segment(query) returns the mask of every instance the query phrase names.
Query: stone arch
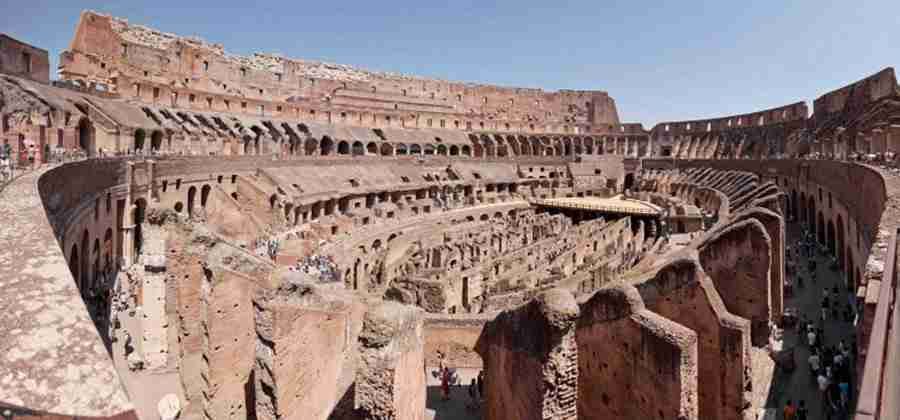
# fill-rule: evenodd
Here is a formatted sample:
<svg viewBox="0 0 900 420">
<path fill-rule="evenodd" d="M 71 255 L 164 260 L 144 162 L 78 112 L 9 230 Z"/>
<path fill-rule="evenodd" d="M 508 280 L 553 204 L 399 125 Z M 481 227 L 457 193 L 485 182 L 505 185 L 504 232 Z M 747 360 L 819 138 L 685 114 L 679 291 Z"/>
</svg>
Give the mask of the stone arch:
<svg viewBox="0 0 900 420">
<path fill-rule="evenodd" d="M 370 155 L 377 155 L 378 153 L 378 147 L 376 143 L 375 142 L 371 142 L 367 144 L 366 149 L 366 153 Z"/>
<path fill-rule="evenodd" d="M 380 154 L 383 156 L 391 156 L 395 153 L 394 152 L 393 146 L 389 143 L 383 143 L 380 148 Z"/>
<path fill-rule="evenodd" d="M 189 217 L 193 215 L 193 210 L 195 197 L 197 190 L 196 186 L 192 186 L 188 189 L 187 198 L 187 210 Z"/>
<path fill-rule="evenodd" d="M 94 135 L 95 131 L 92 123 L 86 118 L 82 118 L 79 122 L 78 129 L 79 147 L 89 156 L 94 156 L 95 152 L 95 142 Z"/>
<path fill-rule="evenodd" d="M 337 146 L 337 154 L 340 155 L 349 155 L 350 153 L 350 146 L 348 142 L 344 141 L 340 141 Z"/>
<path fill-rule="evenodd" d="M 366 148 L 364 144 L 363 143 L 359 141 L 355 141 L 351 146 L 351 154 L 354 156 L 361 156 L 366 154 Z"/>
<path fill-rule="evenodd" d="M 461 147 L 461 153 L 462 155 L 471 157 L 472 156 L 472 152 L 470 146 L 466 145 L 465 145 Z"/>
<path fill-rule="evenodd" d="M 164 137 L 163 132 L 159 130 L 154 130 L 151 135 L 151 150 L 155 151 L 159 151 L 162 146 L 163 135 Z"/>
<path fill-rule="evenodd" d="M 82 286 L 80 281 L 81 277 L 80 273 L 81 273 L 79 256 L 77 244 L 73 244 L 69 256 L 69 268 L 73 278 L 74 279 L 79 290 L 81 290 Z"/>
<path fill-rule="evenodd" d="M 145 143 L 146 137 L 146 133 L 144 129 L 140 128 L 134 131 L 134 151 L 143 150 Z"/>
<path fill-rule="evenodd" d="M 433 155 L 437 152 L 435 152 L 435 148 L 432 144 L 428 143 L 423 148 L 423 154 L 426 155 Z"/>
<path fill-rule="evenodd" d="M 826 237 L 825 228 L 826 230 L 823 213 L 820 210 L 818 213 L 817 231 L 816 229 L 817 233 L 818 242 L 824 245 L 826 242 Z"/>
<path fill-rule="evenodd" d="M 412 155 L 421 155 L 422 153 L 422 149 L 420 145 L 418 144 L 412 144 L 410 147 L 409 154 Z"/>
<path fill-rule="evenodd" d="M 830 220 L 827 222 L 826 241 L 829 252 L 833 255 L 836 255 L 837 250 L 836 247 L 836 237 L 834 221 Z"/>
<path fill-rule="evenodd" d="M 449 155 L 452 156 L 457 156 L 460 154 L 460 150 L 459 146 L 455 145 L 451 145 L 449 149 Z"/>
<path fill-rule="evenodd" d="M 409 153 L 408 149 L 406 145 L 402 143 L 398 143 L 396 147 L 396 155 L 400 156 L 401 155 L 408 155 Z"/>
<path fill-rule="evenodd" d="M 440 144 L 436 146 L 436 151 L 438 155 L 442 155 L 446 156 L 448 153 L 447 147 L 445 145 L 441 144 Z"/>
<path fill-rule="evenodd" d="M 211 192 L 211 186 L 209 185 L 203 185 L 202 189 L 201 190 L 201 207 L 205 208 L 206 207 L 210 192 Z"/>
<path fill-rule="evenodd" d="M 112 228 L 107 228 L 104 234 L 104 248 L 105 252 L 104 257 L 105 267 L 109 268 L 113 265 L 112 257 L 113 241 L 113 233 Z"/>
<path fill-rule="evenodd" d="M 324 136 L 320 142 L 319 147 L 321 156 L 328 156 L 334 154 L 334 143 L 332 139 L 328 136 Z"/>
</svg>

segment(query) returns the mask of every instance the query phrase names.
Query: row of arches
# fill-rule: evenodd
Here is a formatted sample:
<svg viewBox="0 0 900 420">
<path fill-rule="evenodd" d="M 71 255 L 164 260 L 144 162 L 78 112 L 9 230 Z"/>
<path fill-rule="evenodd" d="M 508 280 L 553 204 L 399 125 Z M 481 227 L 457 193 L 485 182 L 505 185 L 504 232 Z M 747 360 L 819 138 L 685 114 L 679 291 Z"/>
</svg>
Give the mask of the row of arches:
<svg viewBox="0 0 900 420">
<path fill-rule="evenodd" d="M 825 246 L 830 254 L 835 257 L 839 269 L 843 270 L 847 273 L 848 287 L 853 288 L 860 279 L 860 272 L 854 261 L 852 248 L 847 241 L 848 230 L 850 226 L 846 224 L 841 214 L 837 214 L 831 218 L 826 218 L 825 213 L 813 194 L 807 195 L 805 191 L 799 193 L 795 189 L 789 194 L 786 207 L 790 217 L 806 225 L 817 242 Z"/>
</svg>

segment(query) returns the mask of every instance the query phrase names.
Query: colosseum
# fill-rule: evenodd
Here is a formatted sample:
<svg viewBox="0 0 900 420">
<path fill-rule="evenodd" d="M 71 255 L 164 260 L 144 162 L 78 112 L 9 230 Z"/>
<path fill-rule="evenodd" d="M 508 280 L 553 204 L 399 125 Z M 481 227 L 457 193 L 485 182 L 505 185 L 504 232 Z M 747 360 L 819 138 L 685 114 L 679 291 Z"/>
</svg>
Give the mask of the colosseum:
<svg viewBox="0 0 900 420">
<path fill-rule="evenodd" d="M 780 419 L 787 400 L 804 401 L 812 419 L 824 419 L 827 411 L 862 420 L 897 419 L 900 408 L 900 311 L 896 311 L 900 214 L 900 89 L 892 67 L 823 94 L 775 108 L 700 120 L 660 122 L 651 128 L 621 121 L 614 99 L 606 91 L 546 90 L 439 80 L 266 54 L 232 55 L 220 44 L 164 32 L 101 13 L 84 11 L 51 82 L 49 52 L 0 33 L 0 117 L 4 176 L 0 188 L 0 414 L 5 419 L 243 419 L 552 420 L 589 419 L 731 420 Z"/>
</svg>

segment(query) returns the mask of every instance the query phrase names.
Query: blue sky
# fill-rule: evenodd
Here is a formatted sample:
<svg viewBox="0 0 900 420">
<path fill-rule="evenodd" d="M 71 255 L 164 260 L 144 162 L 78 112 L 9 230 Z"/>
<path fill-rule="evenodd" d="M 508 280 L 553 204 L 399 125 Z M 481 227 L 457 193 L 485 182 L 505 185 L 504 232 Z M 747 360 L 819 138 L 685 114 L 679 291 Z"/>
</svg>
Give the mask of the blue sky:
<svg viewBox="0 0 900 420">
<path fill-rule="evenodd" d="M 812 98 L 900 62 L 900 0 L 698 1 L 669 1 L 664 4 L 641 1 L 566 1 L 526 0 L 499 2 L 468 0 L 440 1 L 266 1 L 158 0 L 152 1 L 0 0 L 0 31 L 48 50 L 55 68 L 58 54 L 69 45 L 81 9 L 92 9 L 180 35 L 197 35 L 209 41 L 223 43 L 228 51 L 245 55 L 255 51 L 278 52 L 290 57 L 314 59 L 447 79 L 549 89 L 595 89 L 608 91 L 616 101 L 622 120 L 643 122 L 648 128 L 659 121 L 705 118 L 743 113 Z"/>
</svg>

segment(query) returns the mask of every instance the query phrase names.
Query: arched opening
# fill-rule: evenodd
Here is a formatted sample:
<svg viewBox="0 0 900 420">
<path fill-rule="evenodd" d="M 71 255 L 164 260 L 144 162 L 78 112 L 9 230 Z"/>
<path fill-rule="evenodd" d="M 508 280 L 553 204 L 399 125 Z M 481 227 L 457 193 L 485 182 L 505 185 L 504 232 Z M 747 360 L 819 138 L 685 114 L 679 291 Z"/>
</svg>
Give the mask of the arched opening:
<svg viewBox="0 0 900 420">
<path fill-rule="evenodd" d="M 845 252 L 844 254 L 845 242 L 845 236 L 844 223 L 841 215 L 838 215 L 836 228 L 837 230 L 837 241 L 836 245 L 837 249 L 837 253 L 836 256 L 839 263 L 839 268 L 843 269 L 845 267 L 843 263 Z"/>
<path fill-rule="evenodd" d="M 337 149 L 337 153 L 340 155 L 346 155 L 350 154 L 350 146 L 348 142 L 344 141 L 340 141 L 338 144 Z"/>
<path fill-rule="evenodd" d="M 69 268 L 73 278 L 76 282 L 76 286 L 81 290 L 82 286 L 80 282 L 80 264 L 78 252 L 78 246 L 75 244 L 73 244 L 70 252 L 69 261 Z"/>
<path fill-rule="evenodd" d="M 382 156 L 392 156 L 394 152 L 393 146 L 389 143 L 383 143 L 380 148 L 380 152 Z"/>
<path fill-rule="evenodd" d="M 412 144 L 410 147 L 410 155 L 420 155 L 422 154 L 422 150 L 420 145 L 418 144 Z"/>
<path fill-rule="evenodd" d="M 352 144 L 352 155 L 357 156 L 365 155 L 366 151 L 366 149 L 362 142 L 357 141 Z"/>
<path fill-rule="evenodd" d="M 211 187 L 208 185 L 204 185 L 201 190 L 201 207 L 205 208 L 206 207 L 210 192 L 211 192 Z"/>
<path fill-rule="evenodd" d="M 430 144 L 426 144 L 423 149 L 423 154 L 426 155 L 433 155 L 435 154 L 435 150 L 434 146 Z"/>
<path fill-rule="evenodd" d="M 456 145 L 451 145 L 449 149 L 449 152 L 450 156 L 458 156 L 460 152 L 460 148 Z"/>
<path fill-rule="evenodd" d="M 826 240 L 829 251 L 832 255 L 836 255 L 835 230 L 835 226 L 833 222 L 829 220 L 827 224 L 827 235 Z"/>
<path fill-rule="evenodd" d="M 112 262 L 113 239 L 113 232 L 111 228 L 107 228 L 104 235 L 104 268 L 108 270 L 112 267 L 113 261 Z"/>
<path fill-rule="evenodd" d="M 333 154 L 334 150 L 334 142 L 327 136 L 323 136 L 323 137 L 320 143 L 320 155 L 324 156 L 328 156 Z"/>
<path fill-rule="evenodd" d="M 145 142 L 146 134 L 144 129 L 137 129 L 134 134 L 134 150 L 137 151 L 143 150 Z"/>
<path fill-rule="evenodd" d="M 100 269 L 101 255 L 101 251 L 99 238 L 95 238 L 93 245 L 92 252 L 92 271 L 91 286 L 95 286 L 98 284 Z"/>
<path fill-rule="evenodd" d="M 152 133 L 151 138 L 151 150 L 155 151 L 159 151 L 161 149 L 163 137 L 163 133 L 157 130 Z"/>
<path fill-rule="evenodd" d="M 79 123 L 78 129 L 79 143 L 80 148 L 85 152 L 87 156 L 94 156 L 94 140 L 93 136 L 94 130 L 92 123 L 87 118 L 83 118 Z"/>
<path fill-rule="evenodd" d="M 629 173 L 625 175 L 623 189 L 626 190 L 631 190 L 634 184 L 634 175 L 633 173 Z"/>
<path fill-rule="evenodd" d="M 406 155 L 408 154 L 408 150 L 406 145 L 402 143 L 401 143 L 397 145 L 396 150 L 396 155 Z"/>
<path fill-rule="evenodd" d="M 446 156 L 448 152 L 447 149 L 448 148 L 444 145 L 438 145 L 436 148 L 437 154 Z"/>
<path fill-rule="evenodd" d="M 188 215 L 189 217 L 193 215 L 194 201 L 196 193 L 196 189 L 197 190 L 195 186 L 191 186 L 188 191 L 187 198 L 187 209 Z"/>
<path fill-rule="evenodd" d="M 818 212 L 817 236 L 820 244 L 826 244 L 825 229 L 825 225 L 824 218 L 822 212 Z"/>
<path fill-rule="evenodd" d="M 80 248 L 84 254 L 81 256 L 80 263 L 81 261 L 80 272 L 81 275 L 79 281 L 80 287 L 88 287 L 90 275 L 89 271 L 90 265 L 90 248 L 89 233 L 87 229 L 84 229 L 82 236 Z"/>
<path fill-rule="evenodd" d="M 461 151 L 462 155 L 471 157 L 472 155 L 471 149 L 470 146 L 466 145 L 464 145 L 463 147 L 462 145 Z"/>
<path fill-rule="evenodd" d="M 371 155 L 377 155 L 378 153 L 378 147 L 376 143 L 374 142 L 370 142 L 366 147 L 366 152 Z"/>
</svg>

